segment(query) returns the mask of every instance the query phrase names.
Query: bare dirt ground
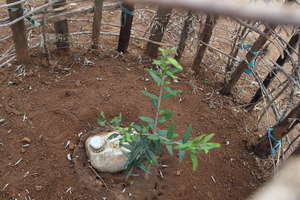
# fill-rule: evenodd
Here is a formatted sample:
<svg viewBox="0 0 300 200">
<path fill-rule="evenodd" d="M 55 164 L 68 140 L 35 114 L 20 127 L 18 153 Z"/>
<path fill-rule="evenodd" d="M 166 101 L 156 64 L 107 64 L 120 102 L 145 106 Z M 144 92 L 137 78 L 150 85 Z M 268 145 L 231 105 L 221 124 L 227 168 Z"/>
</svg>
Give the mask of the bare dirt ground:
<svg viewBox="0 0 300 200">
<path fill-rule="evenodd" d="M 205 155 L 200 155 L 200 166 L 196 172 L 191 171 L 191 162 L 187 160 L 178 164 L 178 159 L 165 156 L 160 160 L 167 168 L 155 168 L 151 174 L 132 177 L 126 182 L 123 174 L 108 175 L 100 173 L 103 183 L 92 171 L 88 166 L 68 160 L 67 154 L 83 156 L 78 160 L 86 161 L 80 147 L 79 133 L 85 134 L 97 127 L 96 120 L 97 114 L 103 110 L 109 118 L 122 113 L 125 125 L 137 120 L 140 115 L 151 116 L 152 112 L 150 102 L 139 91 L 146 89 L 155 92 L 157 90 L 144 69 L 151 66 L 142 62 L 139 56 L 144 54 L 137 42 L 131 44 L 129 52 L 123 57 L 115 58 L 117 39 L 113 37 L 103 36 L 101 42 L 103 49 L 98 51 L 91 51 L 81 48 L 72 48 L 70 55 L 58 55 L 52 52 L 52 60 L 54 64 L 50 67 L 44 64 L 44 59 L 39 51 L 32 51 L 32 65 L 26 67 L 26 75 L 17 77 L 16 64 L 0 69 L 0 118 L 6 119 L 0 126 L 0 199 L 34 199 L 38 200 L 77 199 L 135 199 L 139 200 L 148 199 L 206 199 L 219 200 L 246 199 L 263 181 L 263 176 L 254 157 L 245 149 L 245 143 L 253 138 L 254 117 L 238 109 L 232 109 L 236 105 L 229 99 L 218 95 L 216 91 L 219 87 L 212 71 L 208 71 L 202 79 L 195 81 L 189 71 L 189 62 L 182 62 L 186 70 L 180 76 L 179 83 L 174 83 L 173 87 L 185 91 L 180 97 L 166 101 L 165 106 L 175 111 L 174 119 L 178 133 L 183 133 L 189 123 L 194 126 L 194 136 L 205 133 L 216 133 L 215 141 L 221 143 L 222 147 Z M 115 11 L 105 15 L 104 20 L 118 22 L 119 12 Z M 79 23 L 71 23 L 71 29 L 78 29 Z M 5 50 L 10 43 L 1 44 L 1 50 Z M 84 65 L 86 59 L 94 63 L 90 65 Z M 1 30 L 1 35 L 6 35 L 9 30 Z M 72 143 L 65 149 L 67 141 Z M 28 142 L 30 146 L 24 146 L 24 142 Z M 74 153 L 74 148 L 80 151 Z M 103 28 L 108 31 L 112 31 L 108 28 Z M 89 40 L 89 36 L 84 39 Z"/>
</svg>

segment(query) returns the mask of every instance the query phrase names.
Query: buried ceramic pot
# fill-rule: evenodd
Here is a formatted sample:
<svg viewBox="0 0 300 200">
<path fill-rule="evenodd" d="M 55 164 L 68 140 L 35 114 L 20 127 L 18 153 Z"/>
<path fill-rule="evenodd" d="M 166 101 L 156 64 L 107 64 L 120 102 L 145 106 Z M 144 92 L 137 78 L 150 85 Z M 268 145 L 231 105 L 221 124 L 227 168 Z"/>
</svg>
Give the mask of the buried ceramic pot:
<svg viewBox="0 0 300 200">
<path fill-rule="evenodd" d="M 125 169 L 125 163 L 126 163 L 128 159 L 124 152 L 130 152 L 129 150 L 119 145 L 121 137 L 121 136 L 116 137 L 112 139 L 107 139 L 113 134 L 119 134 L 118 132 L 114 131 L 112 132 L 106 133 L 102 133 L 95 135 L 91 136 L 86 140 L 85 145 L 87 155 L 90 161 L 92 166 L 96 169 L 101 172 L 107 172 L 112 173 L 119 172 Z"/>
</svg>

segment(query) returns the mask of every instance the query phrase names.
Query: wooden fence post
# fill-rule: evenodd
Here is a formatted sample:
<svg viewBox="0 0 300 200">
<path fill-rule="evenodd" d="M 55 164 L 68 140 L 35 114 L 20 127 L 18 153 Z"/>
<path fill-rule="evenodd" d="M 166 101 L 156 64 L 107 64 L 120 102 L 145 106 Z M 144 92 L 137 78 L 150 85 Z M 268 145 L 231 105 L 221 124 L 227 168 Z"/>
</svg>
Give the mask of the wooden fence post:
<svg viewBox="0 0 300 200">
<path fill-rule="evenodd" d="M 101 27 L 102 16 L 103 4 L 103 0 L 95 0 L 94 3 L 94 11 L 93 24 L 92 41 L 92 48 L 97 50 L 98 46 L 99 39 Z"/>
<path fill-rule="evenodd" d="M 224 86 L 220 92 L 220 93 L 224 95 L 228 95 L 230 94 L 232 89 L 238 81 L 243 73 L 248 67 L 248 63 L 250 63 L 255 57 L 255 53 L 256 53 L 263 48 L 263 47 L 268 40 L 268 38 L 272 35 L 272 31 L 277 27 L 275 26 L 267 27 L 269 26 L 267 26 L 264 31 L 264 35 L 260 35 L 256 41 L 254 43 L 252 47 L 249 51 L 246 56 L 246 59 L 241 62 L 237 67 L 235 71 L 233 72 L 229 81 L 227 82 L 229 83 L 225 83 Z"/>
<path fill-rule="evenodd" d="M 66 19 L 63 20 L 59 21 L 58 21 L 54 23 L 54 26 L 56 34 L 57 42 L 56 40 L 56 45 L 58 49 L 64 49 L 65 51 L 69 51 L 69 46 L 68 35 L 69 37 L 68 23 Z M 57 8 L 64 6 L 66 4 L 66 0 L 60 0 L 60 1 L 54 4 L 53 7 L 54 9 Z"/>
<path fill-rule="evenodd" d="M 204 28 L 199 30 L 199 40 L 202 41 L 207 44 L 209 43 L 212 36 L 213 30 L 216 24 L 217 18 L 216 16 L 208 15 L 207 15 Z M 200 65 L 203 59 L 207 46 L 203 44 L 199 43 L 198 46 L 197 50 L 193 63 L 192 68 L 195 72 L 196 76 L 200 74 Z"/>
<path fill-rule="evenodd" d="M 121 26 L 120 30 L 119 39 L 117 50 L 118 52 L 122 52 L 123 53 L 127 52 L 130 39 L 132 25 L 134 12 L 134 5 L 125 1 L 125 2 L 122 3 L 121 7 L 122 11 L 121 18 Z"/>
<path fill-rule="evenodd" d="M 192 11 L 188 11 L 182 30 L 179 43 L 177 49 L 175 59 L 180 60 L 184 51 L 186 45 L 186 41 L 188 37 L 189 32 L 192 27 L 193 17 L 193 13 Z"/>
<path fill-rule="evenodd" d="M 280 54 L 276 61 L 277 66 L 278 66 L 282 67 L 288 59 L 290 55 L 292 53 L 291 49 L 295 47 L 299 40 L 299 33 L 295 33 L 291 38 L 288 43 L 288 44 L 283 52 L 283 58 Z M 254 96 L 251 99 L 249 103 L 245 107 L 248 111 L 252 110 L 262 97 L 262 93 L 261 86 L 256 92 Z M 277 72 L 278 74 L 279 69 L 275 68 L 273 68 L 264 79 L 263 84 L 265 88 L 268 88 L 272 81 L 276 76 Z"/>
<path fill-rule="evenodd" d="M 280 140 L 285 136 L 299 123 L 300 115 L 300 103 L 299 101 L 298 105 L 293 108 L 284 119 L 277 123 L 277 124 L 273 126 L 272 137 L 276 139 L 276 140 Z M 268 135 L 265 135 L 265 136 L 261 138 L 257 145 L 254 148 L 254 153 L 258 156 L 262 158 L 265 158 L 271 154 L 271 148 Z M 272 138 L 271 138 L 272 146 L 276 145 Z"/>
<path fill-rule="evenodd" d="M 22 20 L 10 26 L 13 34 L 13 39 L 16 51 L 16 57 L 18 62 L 22 64 L 26 64 L 30 63 L 30 57 L 28 49 L 27 39 L 26 36 L 24 20 Z M 21 4 L 17 4 L 8 8 L 9 16 L 11 21 L 23 16 L 23 8 Z M 13 3 L 19 1 L 17 0 L 7 0 L 7 4 Z"/>
<path fill-rule="evenodd" d="M 159 7 L 157 11 L 156 18 L 156 19 L 150 30 L 150 35 L 149 39 L 153 41 L 160 42 L 161 42 L 164 34 L 164 32 L 168 24 L 172 11 L 172 9 L 170 8 L 163 7 Z M 145 54 L 153 58 L 157 57 L 158 51 L 159 46 L 148 41 L 146 49 Z"/>
</svg>

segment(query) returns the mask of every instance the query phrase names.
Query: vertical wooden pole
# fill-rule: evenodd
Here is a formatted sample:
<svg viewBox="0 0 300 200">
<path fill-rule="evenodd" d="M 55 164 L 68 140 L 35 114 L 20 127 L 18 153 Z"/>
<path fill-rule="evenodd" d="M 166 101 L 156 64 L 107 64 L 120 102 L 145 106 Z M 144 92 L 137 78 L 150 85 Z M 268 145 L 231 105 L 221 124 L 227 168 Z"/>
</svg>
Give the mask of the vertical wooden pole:
<svg viewBox="0 0 300 200">
<path fill-rule="evenodd" d="M 16 53 L 17 61 L 22 64 L 27 64 L 30 62 L 30 58 L 28 48 L 27 40 L 26 36 L 24 20 L 22 20 L 10 26 L 13 34 L 13 39 L 16 51 Z M 8 8 L 9 16 L 11 21 L 20 17 L 23 15 L 23 9 L 21 4 L 17 4 Z M 7 0 L 7 4 L 16 2 L 19 0 Z"/>
<path fill-rule="evenodd" d="M 100 34 L 101 27 L 102 15 L 103 4 L 103 0 L 94 0 L 94 11 L 93 24 L 92 41 L 93 42 L 92 47 L 93 49 L 97 49 L 98 47 L 99 38 Z"/>
<path fill-rule="evenodd" d="M 69 46 L 68 35 L 69 33 L 67 20 L 66 19 L 54 23 L 54 26 L 56 34 L 57 42 L 56 40 L 56 45 L 58 49 L 62 49 L 66 51 L 69 51 Z M 60 1 L 53 5 L 54 10 L 56 8 L 58 8 L 63 6 L 66 4 L 66 0 L 60 0 Z"/>
<path fill-rule="evenodd" d="M 298 103 L 287 115 L 287 116 L 275 125 L 273 127 L 272 135 L 276 140 L 280 140 L 285 136 L 299 123 L 300 115 L 300 103 Z M 271 154 L 271 148 L 269 139 L 267 135 L 265 135 L 265 136 L 261 138 L 257 145 L 254 148 L 254 153 L 258 156 L 262 158 L 265 158 Z M 273 140 L 271 141 L 273 146 L 275 145 Z"/>
<path fill-rule="evenodd" d="M 127 52 L 130 39 L 132 25 L 134 12 L 134 5 L 125 1 L 121 5 L 122 12 L 121 17 L 121 26 L 118 45 L 117 51 L 120 52 L 124 53 Z"/>
<path fill-rule="evenodd" d="M 156 18 L 156 19 L 150 31 L 150 35 L 149 39 L 157 42 L 161 42 L 163 38 L 164 32 L 169 22 L 172 11 L 172 9 L 170 8 L 163 7 L 159 7 L 157 11 Z M 145 54 L 153 58 L 157 57 L 159 45 L 148 42 L 147 45 L 146 49 Z"/>
<path fill-rule="evenodd" d="M 208 15 L 207 15 L 204 28 L 199 30 L 199 40 L 202 41 L 207 44 L 209 43 L 212 36 L 213 30 L 216 24 L 217 18 L 216 16 Z M 200 73 L 200 64 L 201 64 L 205 53 L 207 48 L 207 46 L 200 43 L 199 43 L 195 57 L 193 63 L 192 67 L 196 74 L 197 75 L 201 74 Z"/>
<path fill-rule="evenodd" d="M 175 59 L 180 60 L 184 51 L 186 45 L 186 41 L 188 37 L 189 32 L 192 26 L 193 16 L 193 15 L 192 11 L 188 11 L 186 18 L 184 22 L 184 26 L 183 26 L 181 34 L 180 39 L 176 53 Z"/>
</svg>

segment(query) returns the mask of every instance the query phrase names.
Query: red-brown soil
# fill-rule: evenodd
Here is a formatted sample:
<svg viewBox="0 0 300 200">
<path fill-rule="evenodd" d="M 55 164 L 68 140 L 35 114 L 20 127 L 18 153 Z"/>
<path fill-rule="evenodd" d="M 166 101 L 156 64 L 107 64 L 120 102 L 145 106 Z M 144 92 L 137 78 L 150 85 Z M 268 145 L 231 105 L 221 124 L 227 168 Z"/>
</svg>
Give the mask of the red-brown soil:
<svg viewBox="0 0 300 200">
<path fill-rule="evenodd" d="M 205 72 L 205 77 L 195 81 L 189 70 L 189 63 L 183 63 L 186 70 L 181 74 L 179 83 L 174 83 L 173 88 L 181 89 L 185 92 L 178 97 L 168 100 L 164 105 L 175 112 L 174 118 L 177 133 L 183 133 L 188 124 L 192 124 L 194 129 L 194 136 L 207 133 L 216 133 L 215 141 L 221 143 L 222 147 L 212 151 L 206 155 L 200 155 L 200 162 L 198 170 L 193 172 L 191 168 L 191 162 L 187 159 L 179 164 L 177 157 L 170 157 L 166 155 L 160 160 L 167 168 L 155 168 L 151 175 L 143 175 L 124 181 L 124 174 L 118 174 L 112 175 L 100 173 L 105 185 L 88 166 L 78 135 L 80 133 L 86 134 L 98 127 L 96 120 L 97 114 L 103 110 L 109 118 L 122 113 L 125 125 L 137 120 L 140 115 L 153 116 L 153 111 L 147 98 L 142 95 L 140 91 L 145 89 L 157 93 L 157 89 L 144 69 L 150 67 L 149 62 L 140 62 L 140 56 L 144 54 L 139 41 L 131 44 L 129 53 L 122 57 L 115 58 L 116 52 L 108 49 L 115 49 L 117 39 L 103 35 L 101 43 L 105 47 L 101 50 L 92 52 L 82 48 L 72 48 L 70 55 L 65 56 L 52 53 L 52 67 L 47 66 L 39 51 L 31 52 L 33 64 L 25 67 L 26 75 L 16 76 L 21 72 L 16 70 L 16 64 L 0 69 L 0 119 L 5 119 L 5 123 L 0 123 L 0 200 L 17 199 L 51 200 L 66 199 L 78 200 L 127 199 L 147 200 L 154 199 L 182 200 L 189 199 L 231 200 L 246 199 L 262 182 L 262 175 L 253 155 L 249 154 L 245 147 L 245 143 L 253 137 L 254 120 L 252 116 L 243 112 L 232 102 L 230 98 L 219 96 L 216 91 L 219 87 L 212 71 Z M 103 19 L 109 22 L 119 23 L 119 15 L 114 12 L 107 12 Z M 22 148 L 22 141 L 26 137 L 30 139 L 29 147 Z M 73 30 L 79 30 L 78 26 L 86 27 L 77 22 L 70 25 Z M 73 42 L 85 43 L 90 40 L 88 36 L 84 36 L 79 40 Z M 1 43 L 0 49 L 2 53 L 11 43 Z M 1 36 L 8 35 L 8 29 L 1 29 Z M 84 65 L 85 58 L 93 62 L 93 65 Z M 73 154 L 73 162 L 67 159 L 67 153 Z M 103 28 L 108 32 L 119 28 Z M 67 149 L 65 145 L 69 140 L 71 143 Z"/>
<path fill-rule="evenodd" d="M 88 132 L 96 127 L 96 115 L 103 110 L 109 118 L 122 113 L 125 125 L 135 120 L 141 115 L 152 116 L 151 103 L 139 92 L 146 88 L 151 91 L 158 91 L 151 81 L 144 81 L 148 76 L 145 72 L 144 65 L 138 64 L 136 56 L 128 54 L 123 58 L 112 58 L 113 52 L 76 53 L 73 51 L 72 55 L 67 57 L 61 56 L 55 68 L 50 69 L 37 65 L 29 66 L 25 77 L 16 77 L 15 68 L 2 68 L 0 76 L 1 84 L 0 88 L 1 94 L 0 116 L 6 120 L 0 127 L 0 190 L 8 183 L 2 194 L 2 198 L 15 197 L 22 199 L 26 196 L 36 199 L 100 199 L 104 196 L 114 200 L 120 194 L 118 199 L 160 199 L 245 199 L 256 188 L 260 181 L 256 177 L 257 168 L 254 158 L 245 150 L 244 141 L 248 139 L 243 127 L 246 119 L 249 127 L 252 118 L 241 112 L 235 112 L 231 110 L 232 103 L 222 97 L 215 94 L 210 96 L 212 89 L 209 83 L 200 81 L 190 85 L 191 74 L 186 72 L 181 75 L 179 83 L 174 83 L 173 87 L 185 91 L 179 98 L 175 98 L 167 101 L 165 105 L 175 112 L 174 119 L 178 133 L 183 133 L 190 122 L 194 128 L 194 136 L 204 133 L 216 133 L 215 141 L 224 145 L 220 148 L 200 157 L 200 166 L 196 172 L 192 172 L 190 160 L 179 164 L 177 158 L 165 157 L 160 161 L 169 167 L 163 169 L 164 178 L 157 178 L 158 174 L 155 170 L 148 178 L 143 176 L 130 178 L 126 183 L 122 180 L 123 175 L 110 175 L 100 174 L 109 188 L 109 192 L 101 185 L 99 190 L 88 186 L 82 179 L 90 177 L 96 182 L 96 177 L 89 168 L 77 170 L 76 166 L 66 158 L 70 150 L 63 147 L 69 139 L 76 146 L 79 141 L 78 134 Z M 31 139 L 30 146 L 23 150 L 20 142 L 25 136 Z M 86 57 L 96 63 L 91 66 L 85 66 L 81 63 Z M 203 89 L 194 94 L 192 89 L 196 86 Z M 81 60 L 80 64 L 74 64 L 74 59 Z M 121 194 L 122 188 L 126 186 L 126 192 Z M 213 102 L 218 102 L 215 107 L 210 106 Z M 39 59 L 33 57 L 33 61 L 39 62 Z M 131 198 L 127 197 L 129 193 L 133 194 Z M 222 108 L 218 105 L 222 102 Z M 23 160 L 16 164 L 19 159 Z M 87 172 L 89 176 L 85 177 Z"/>
</svg>

